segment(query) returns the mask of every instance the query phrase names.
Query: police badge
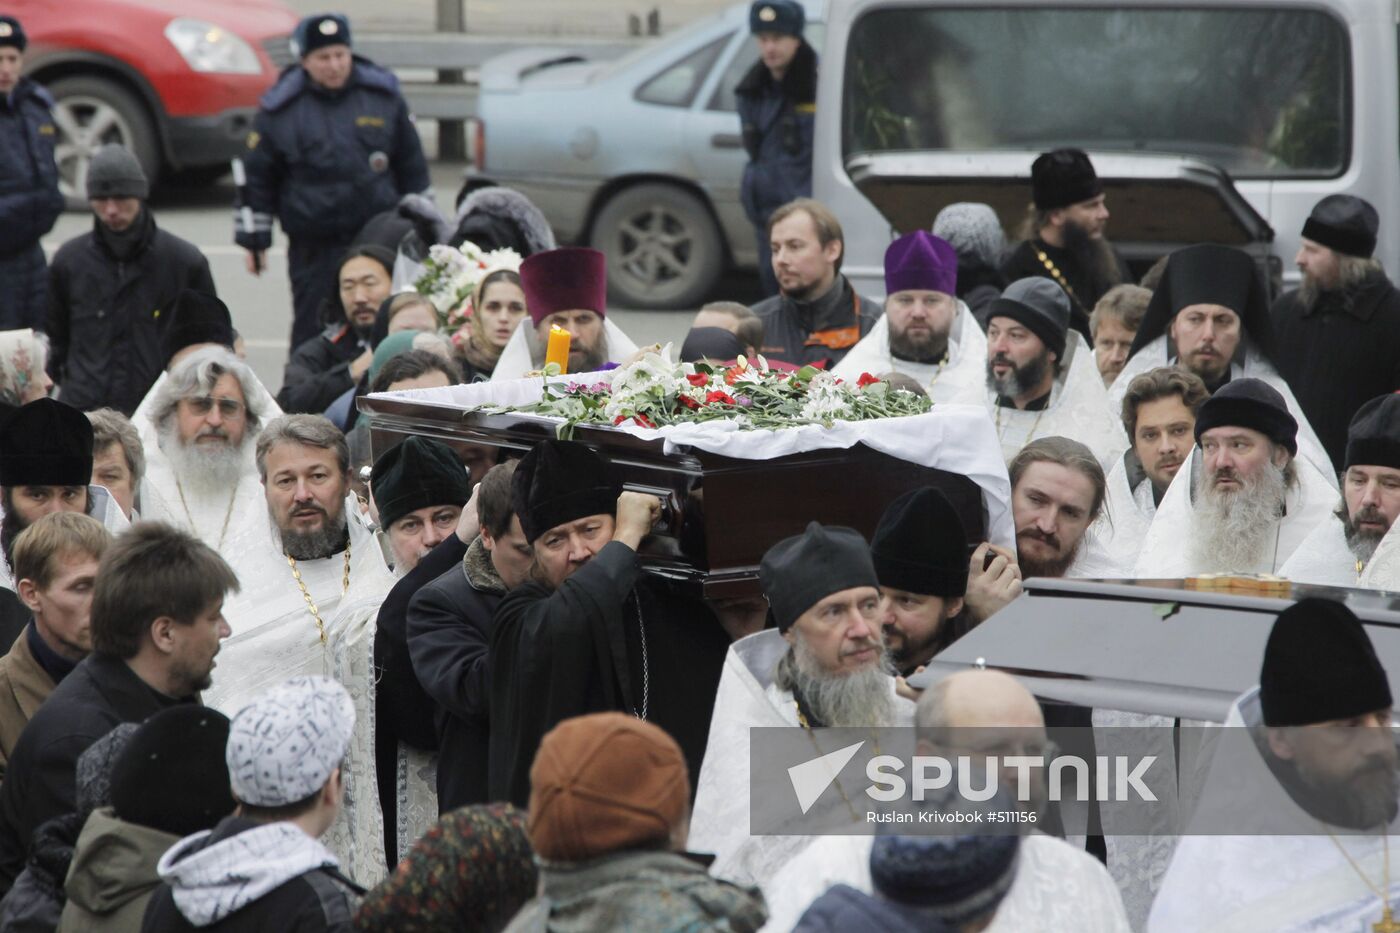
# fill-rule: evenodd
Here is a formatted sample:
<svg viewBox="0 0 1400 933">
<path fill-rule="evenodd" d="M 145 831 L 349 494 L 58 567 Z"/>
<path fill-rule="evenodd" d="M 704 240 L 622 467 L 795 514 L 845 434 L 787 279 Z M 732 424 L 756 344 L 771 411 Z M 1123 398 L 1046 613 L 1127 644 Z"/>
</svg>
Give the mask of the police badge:
<svg viewBox="0 0 1400 933">
<path fill-rule="evenodd" d="M 318 27 L 320 32 L 324 35 L 334 35 L 338 30 L 338 24 L 334 19 L 327 18 L 322 20 Z"/>
<path fill-rule="evenodd" d="M 377 150 L 371 153 L 368 160 L 370 168 L 377 173 L 383 173 L 389 166 L 389 157 L 385 152 Z"/>
</svg>

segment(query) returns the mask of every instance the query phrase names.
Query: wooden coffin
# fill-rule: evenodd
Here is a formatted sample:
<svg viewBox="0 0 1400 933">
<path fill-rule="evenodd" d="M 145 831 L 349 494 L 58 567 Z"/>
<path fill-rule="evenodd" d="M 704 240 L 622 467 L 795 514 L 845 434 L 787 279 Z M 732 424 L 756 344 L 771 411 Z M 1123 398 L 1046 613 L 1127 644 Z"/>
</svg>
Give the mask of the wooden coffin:
<svg viewBox="0 0 1400 933">
<path fill-rule="evenodd" d="M 779 540 L 801 532 L 810 521 L 853 527 L 869 538 L 886 506 L 904 492 L 929 484 L 943 490 L 958 510 L 967 529 L 969 549 L 987 539 L 988 519 L 981 488 L 968 477 L 902 460 L 859 444 L 849 449 L 818 450 L 766 460 L 737 459 L 687 446 L 665 454 L 662 440 L 648 440 L 602 426 L 577 426 L 573 438 L 595 449 L 619 470 L 626 489 L 654 494 L 663 500 L 663 516 L 641 550 L 645 567 L 652 573 L 696 584 L 707 599 L 758 596 L 757 568 L 765 551 Z M 554 436 L 558 421 L 521 413 L 489 413 L 420 402 L 407 395 L 361 397 L 357 406 L 370 423 L 372 448 L 376 456 L 407 435 L 421 435 L 446 442 L 469 467 L 519 457 L 538 441 Z"/>
</svg>

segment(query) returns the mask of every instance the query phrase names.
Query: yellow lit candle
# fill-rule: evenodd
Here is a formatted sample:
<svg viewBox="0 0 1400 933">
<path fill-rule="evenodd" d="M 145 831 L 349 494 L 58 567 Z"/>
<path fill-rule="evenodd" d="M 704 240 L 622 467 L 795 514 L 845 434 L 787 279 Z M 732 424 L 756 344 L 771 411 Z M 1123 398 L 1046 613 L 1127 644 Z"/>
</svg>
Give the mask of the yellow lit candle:
<svg viewBox="0 0 1400 933">
<path fill-rule="evenodd" d="M 569 331 L 556 325 L 552 325 L 549 333 L 546 357 L 546 365 L 553 363 L 558 365 L 561 373 L 567 373 L 571 339 L 571 335 Z"/>
</svg>

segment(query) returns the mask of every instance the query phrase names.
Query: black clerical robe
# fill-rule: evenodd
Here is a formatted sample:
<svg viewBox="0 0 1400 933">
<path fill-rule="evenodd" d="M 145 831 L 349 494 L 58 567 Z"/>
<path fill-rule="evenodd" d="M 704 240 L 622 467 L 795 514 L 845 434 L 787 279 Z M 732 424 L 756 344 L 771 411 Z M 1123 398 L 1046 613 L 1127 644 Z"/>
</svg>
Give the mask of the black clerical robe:
<svg viewBox="0 0 1400 933">
<path fill-rule="evenodd" d="M 623 543 L 611 542 L 553 592 L 539 583 L 527 583 L 509 593 L 497 609 L 490 647 L 490 730 L 489 793 L 492 800 L 528 805 L 531 767 L 542 737 L 561 720 L 590 713 L 616 711 L 637 715 L 646 707 L 646 719 L 669 733 L 679 743 L 688 763 L 692 789 L 696 785 L 728 640 L 717 620 L 698 598 L 687 598 L 662 581 L 643 574 L 637 554 Z"/>
<path fill-rule="evenodd" d="M 1021 242 L 1007 259 L 1001 271 L 1009 283 L 1022 278 L 1035 277 L 1050 278 L 1063 286 L 1067 284 L 1072 309 L 1071 324 L 1092 346 L 1092 338 L 1089 327 L 1089 318 L 1094 306 L 1110 286 L 1095 282 L 1088 269 L 1084 269 L 1074 254 L 1067 250 L 1036 240 Z M 1113 255 L 1118 268 L 1119 282 L 1132 283 L 1130 270 L 1114 249 Z M 1036 256 L 1036 249 L 1041 250 L 1060 273 L 1063 282 Z"/>
</svg>

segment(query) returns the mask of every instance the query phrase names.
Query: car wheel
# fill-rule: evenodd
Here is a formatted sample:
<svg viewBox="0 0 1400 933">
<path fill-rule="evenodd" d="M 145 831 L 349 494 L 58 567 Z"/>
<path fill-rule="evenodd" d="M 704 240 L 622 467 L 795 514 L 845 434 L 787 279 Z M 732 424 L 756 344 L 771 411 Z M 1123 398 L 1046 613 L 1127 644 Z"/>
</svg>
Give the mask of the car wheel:
<svg viewBox="0 0 1400 933">
<path fill-rule="evenodd" d="M 55 100 L 54 115 L 58 133 L 55 149 L 55 156 L 60 175 L 60 188 L 71 209 L 87 209 L 86 174 L 92 155 L 105 143 L 118 143 L 130 150 L 139 161 L 149 181 L 155 183 L 160 167 L 155 131 L 145 108 L 133 94 L 114 82 L 94 77 L 79 76 L 56 80 L 47 87 Z"/>
<path fill-rule="evenodd" d="M 646 183 L 624 188 L 605 203 L 592 225 L 591 245 L 607 254 L 609 301 L 624 307 L 651 309 L 693 308 L 708 294 L 723 267 L 723 248 L 720 235 L 709 209 L 698 197 L 673 185 Z"/>
</svg>

